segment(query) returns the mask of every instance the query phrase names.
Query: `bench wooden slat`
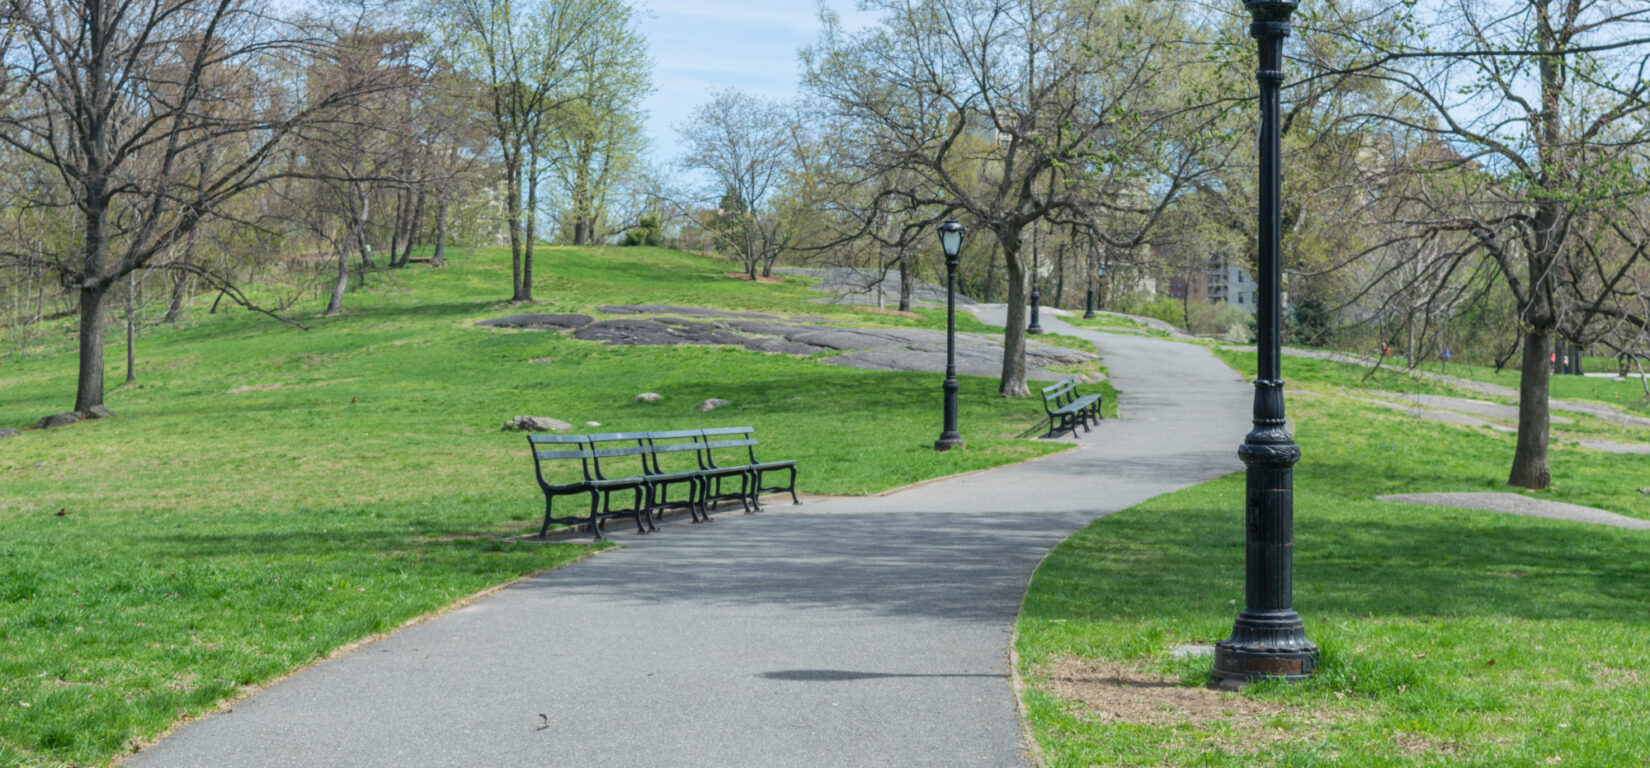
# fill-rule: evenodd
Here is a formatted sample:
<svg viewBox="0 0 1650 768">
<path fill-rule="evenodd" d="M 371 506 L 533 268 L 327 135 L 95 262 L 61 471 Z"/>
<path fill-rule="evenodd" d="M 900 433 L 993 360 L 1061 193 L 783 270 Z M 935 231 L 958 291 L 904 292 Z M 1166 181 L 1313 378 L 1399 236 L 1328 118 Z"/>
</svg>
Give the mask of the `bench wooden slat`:
<svg viewBox="0 0 1650 768">
<path fill-rule="evenodd" d="M 710 441 L 697 444 L 701 447 L 708 449 L 723 448 L 746 447 L 757 445 L 757 440 L 752 439 L 750 440 Z"/>
<path fill-rule="evenodd" d="M 528 439 L 531 444 L 554 444 L 581 443 L 586 441 L 586 436 L 582 435 L 535 434 L 529 434 Z"/>
<path fill-rule="evenodd" d="M 542 460 L 588 459 L 593 457 L 592 452 L 588 449 L 582 450 L 558 451 L 538 451 L 534 454 L 536 459 Z"/>
</svg>

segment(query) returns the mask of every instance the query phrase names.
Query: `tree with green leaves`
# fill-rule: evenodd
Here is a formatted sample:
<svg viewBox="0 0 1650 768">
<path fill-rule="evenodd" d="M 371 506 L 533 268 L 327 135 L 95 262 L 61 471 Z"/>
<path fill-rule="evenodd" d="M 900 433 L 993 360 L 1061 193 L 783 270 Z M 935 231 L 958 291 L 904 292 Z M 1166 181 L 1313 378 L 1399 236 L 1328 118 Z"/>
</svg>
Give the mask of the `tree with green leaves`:
<svg viewBox="0 0 1650 768">
<path fill-rule="evenodd" d="M 621 0 L 432 0 L 425 11 L 435 20 L 445 52 L 484 90 L 488 125 L 499 154 L 506 221 L 512 252 L 512 302 L 532 302 L 533 254 L 536 241 L 540 189 L 550 161 L 550 139 L 556 122 L 585 95 L 584 84 L 594 75 L 586 68 L 604 65 L 605 58 L 582 55 L 601 43 L 600 37 L 613 31 L 613 19 L 630 19 L 630 7 Z"/>
<path fill-rule="evenodd" d="M 1127 230 L 1098 233 L 1119 248 L 1139 244 L 1183 191 L 1231 146 L 1231 135 L 1214 129 L 1221 111 L 1195 108 L 1201 99 L 1185 87 L 1200 63 L 1181 42 L 1193 36 L 1175 6 L 1148 2 L 1098 3 L 1063 0 L 882 0 L 865 4 L 882 14 L 880 24 L 850 33 L 831 22 L 817 44 L 805 52 L 806 87 L 857 136 L 855 164 L 861 177 L 893 177 L 894 170 L 917 179 L 904 209 L 925 216 L 929 225 L 953 214 L 989 232 L 999 246 L 1008 274 L 1008 318 L 1000 392 L 1009 397 L 1027 396 L 1024 324 L 1029 285 L 1025 235 L 1035 223 L 1088 224 L 1099 209 L 1128 218 Z"/>
<path fill-rule="evenodd" d="M 562 196 L 564 227 L 574 245 L 585 245 L 605 238 L 610 197 L 617 183 L 633 171 L 647 143 L 641 127 L 646 114 L 640 103 L 652 90 L 647 44 L 629 7 L 620 6 L 601 20 L 603 28 L 583 38 L 574 50 L 578 74 L 574 82 L 578 97 L 565 105 L 549 123 L 549 140 L 556 152 L 551 161 Z"/>
</svg>

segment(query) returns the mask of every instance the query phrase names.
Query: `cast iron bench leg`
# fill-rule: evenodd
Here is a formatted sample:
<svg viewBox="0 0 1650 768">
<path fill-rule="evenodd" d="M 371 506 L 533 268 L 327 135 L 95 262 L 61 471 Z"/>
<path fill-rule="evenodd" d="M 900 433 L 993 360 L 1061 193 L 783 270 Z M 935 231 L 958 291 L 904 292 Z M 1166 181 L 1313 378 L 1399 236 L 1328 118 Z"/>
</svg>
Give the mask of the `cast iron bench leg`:
<svg viewBox="0 0 1650 768">
<path fill-rule="evenodd" d="M 634 501 L 636 505 L 635 518 L 639 534 L 658 531 L 653 523 L 650 511 L 655 497 L 655 487 L 651 484 L 645 484 L 634 489 Z M 642 522 L 646 518 L 646 527 L 644 530 Z"/>
<path fill-rule="evenodd" d="M 603 538 L 599 524 L 597 519 L 600 500 L 603 494 L 599 491 L 593 490 L 591 496 L 591 503 L 589 515 L 589 525 L 593 533 L 593 540 L 602 540 Z"/>
</svg>

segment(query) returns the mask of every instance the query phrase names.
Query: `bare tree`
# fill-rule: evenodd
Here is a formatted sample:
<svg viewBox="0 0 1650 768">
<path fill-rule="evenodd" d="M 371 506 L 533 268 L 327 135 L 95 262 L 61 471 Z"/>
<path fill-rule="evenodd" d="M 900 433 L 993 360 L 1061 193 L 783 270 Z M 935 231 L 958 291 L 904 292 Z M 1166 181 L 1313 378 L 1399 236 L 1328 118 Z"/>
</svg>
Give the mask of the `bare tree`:
<svg viewBox="0 0 1650 768">
<path fill-rule="evenodd" d="M 1023 251 L 1026 229 L 1039 221 L 1084 224 L 1097 205 L 1133 216 L 1133 233 L 1116 244 L 1125 248 L 1151 228 L 1193 177 L 1205 172 L 1204 146 L 1230 141 L 1199 124 L 1220 113 L 1188 110 L 1179 85 L 1188 75 L 1177 10 L 1150 3 L 1133 3 L 1125 15 L 1113 7 L 1056 0 L 885 0 L 867 3 L 884 14 L 880 25 L 849 35 L 831 23 L 818 44 L 806 54 L 808 88 L 853 126 L 863 150 L 857 162 L 867 177 L 898 169 L 920 180 L 903 206 L 911 212 L 932 211 L 935 218 L 958 213 L 989 230 L 1000 248 L 1008 271 L 1008 318 L 1000 393 L 1010 397 L 1026 396 L 1024 327 L 1029 271 Z"/>
<path fill-rule="evenodd" d="M 265 5 L 244 0 L 7 0 L 4 7 L 13 42 L 0 64 L 9 99 L 0 110 L 0 142 L 53 170 L 50 185 L 24 204 L 74 213 L 80 225 L 74 254 L 14 248 L 3 255 L 11 261 L 45 266 L 78 295 L 80 356 L 75 409 L 82 412 L 104 403 L 103 354 L 109 290 L 120 280 L 172 247 L 231 199 L 272 179 L 270 160 L 298 127 L 328 117 L 373 85 L 352 81 L 308 92 L 282 79 L 330 47 L 327 30 L 274 16 Z M 204 167 L 197 159 L 214 151 L 222 154 Z M 224 275 L 197 272 L 203 279 L 223 281 Z"/>
<path fill-rule="evenodd" d="M 1471 245 L 1452 252 L 1455 263 L 1487 258 L 1515 300 L 1517 324 L 1523 336 L 1518 436 L 1508 483 L 1527 488 L 1549 487 L 1549 356 L 1559 338 L 1586 344 L 1628 327 L 1643 329 L 1646 323 L 1635 280 L 1650 242 L 1633 209 L 1650 189 L 1643 174 L 1650 142 L 1650 82 L 1642 75 L 1650 65 L 1650 7 L 1635 0 L 1519 0 L 1497 4 L 1452 0 L 1441 4 L 1384 3 L 1372 8 L 1340 8 L 1328 13 L 1320 24 L 1334 26 L 1352 50 L 1341 59 L 1312 58 L 1321 71 L 1310 79 L 1360 77 L 1380 83 L 1423 114 L 1389 104 L 1349 115 L 1354 120 L 1379 120 L 1450 150 L 1417 164 L 1418 179 L 1409 195 L 1408 236 L 1424 243 L 1444 234 L 1463 236 Z M 1405 31 L 1429 29 L 1425 39 Z"/>
<path fill-rule="evenodd" d="M 743 260 L 747 274 L 754 279 L 763 260 L 764 230 L 774 225 L 764 208 L 781 183 L 792 153 L 793 127 L 789 110 L 780 103 L 731 89 L 713 91 L 709 100 L 696 107 L 686 123 L 675 127 L 687 147 L 682 163 L 685 167 L 706 172 L 712 181 L 711 189 L 722 195 L 719 207 L 727 225 L 723 230 Z"/>
</svg>

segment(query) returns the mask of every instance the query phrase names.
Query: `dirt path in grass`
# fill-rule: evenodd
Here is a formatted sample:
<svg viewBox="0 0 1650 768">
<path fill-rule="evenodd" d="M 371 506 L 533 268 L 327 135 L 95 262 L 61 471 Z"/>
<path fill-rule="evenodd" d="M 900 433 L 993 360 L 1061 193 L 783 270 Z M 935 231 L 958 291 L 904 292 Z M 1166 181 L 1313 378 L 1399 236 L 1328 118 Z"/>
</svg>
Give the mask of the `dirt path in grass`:
<svg viewBox="0 0 1650 768">
<path fill-rule="evenodd" d="M 882 497 L 830 499 L 793 507 L 778 500 L 759 516 L 723 512 L 710 524 L 665 523 L 656 535 L 618 537 L 627 547 L 554 571 L 295 675 L 219 714 L 196 721 L 126 761 L 129 766 L 739 766 L 1012 766 L 1029 764 L 1008 668 L 1010 634 L 1028 577 L 1047 549 L 1087 522 L 1156 495 L 1239 470 L 1236 449 L 1248 427 L 1251 389 L 1202 347 L 1144 337 L 1079 331 L 1049 317 L 1044 326 L 1095 341 L 1121 394 L 1122 415 L 1076 438 L 1079 448 L 1045 459 L 925 484 Z M 939 431 L 940 380 L 935 377 L 935 434 Z"/>
</svg>

